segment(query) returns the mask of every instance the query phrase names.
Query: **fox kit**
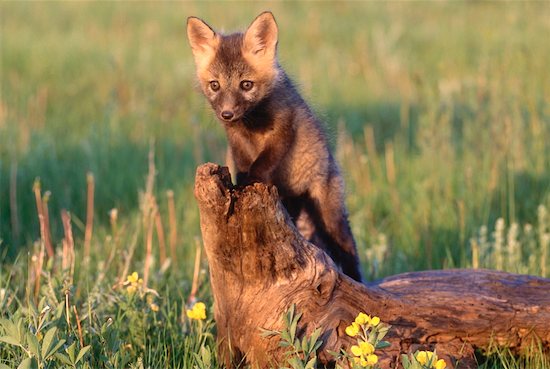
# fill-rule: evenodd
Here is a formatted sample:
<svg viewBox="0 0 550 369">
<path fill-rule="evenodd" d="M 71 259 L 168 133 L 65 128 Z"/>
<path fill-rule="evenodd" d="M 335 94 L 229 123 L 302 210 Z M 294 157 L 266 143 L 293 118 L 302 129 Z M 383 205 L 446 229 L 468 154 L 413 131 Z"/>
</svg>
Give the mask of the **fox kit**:
<svg viewBox="0 0 550 369">
<path fill-rule="evenodd" d="M 278 29 L 272 13 L 264 12 L 257 17 L 245 32 L 226 35 L 217 33 L 203 21 L 195 17 L 188 18 L 187 33 L 195 61 L 200 86 L 226 131 L 230 155 L 237 171 L 236 180 L 238 185 L 259 182 L 275 185 L 287 210 L 294 221 L 304 212 L 314 224 L 316 237 L 320 237 L 325 249 L 344 273 L 358 281 L 362 281 L 355 242 L 351 232 L 344 203 L 344 187 L 343 180 L 333 156 L 329 150 L 326 137 L 321 125 L 279 64 L 276 56 Z"/>
</svg>

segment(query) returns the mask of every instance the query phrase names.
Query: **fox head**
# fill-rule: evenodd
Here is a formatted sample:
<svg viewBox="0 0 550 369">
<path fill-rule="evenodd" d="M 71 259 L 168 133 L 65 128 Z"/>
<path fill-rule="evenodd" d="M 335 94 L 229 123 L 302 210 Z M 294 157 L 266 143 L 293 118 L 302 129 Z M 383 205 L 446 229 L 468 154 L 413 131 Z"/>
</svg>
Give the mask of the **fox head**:
<svg viewBox="0 0 550 369">
<path fill-rule="evenodd" d="M 218 118 L 223 121 L 229 123 L 239 120 L 251 109 L 270 93 L 277 79 L 279 69 L 277 63 L 276 54 L 278 31 L 277 25 L 271 12 L 264 12 L 257 17 L 244 33 L 236 33 L 228 35 L 223 35 L 216 32 L 207 24 L 199 18 L 189 17 L 187 23 L 187 34 L 194 58 L 198 77 L 202 91 L 212 106 Z"/>
</svg>

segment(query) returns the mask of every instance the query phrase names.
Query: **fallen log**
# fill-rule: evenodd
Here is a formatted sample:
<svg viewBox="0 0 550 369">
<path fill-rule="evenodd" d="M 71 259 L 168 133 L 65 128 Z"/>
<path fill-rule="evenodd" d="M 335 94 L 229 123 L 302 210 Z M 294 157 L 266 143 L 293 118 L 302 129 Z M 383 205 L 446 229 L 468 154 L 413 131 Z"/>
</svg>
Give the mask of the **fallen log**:
<svg viewBox="0 0 550 369">
<path fill-rule="evenodd" d="M 283 353 L 277 337 L 264 338 L 259 328 L 279 331 L 282 327 L 282 316 L 293 303 L 302 314 L 300 332 L 307 335 L 320 326 L 323 343 L 319 357 L 325 364 L 331 360 L 328 350 L 336 351 L 353 343 L 344 330 L 360 311 L 378 316 L 393 327 L 386 338 L 392 346 L 383 350 L 380 364 L 384 368 L 398 367 L 398 355 L 420 349 L 436 350 L 452 367 L 460 360 L 460 368 L 475 368 L 474 350 L 494 344 L 519 350 L 537 340 L 547 349 L 550 345 L 550 279 L 485 270 L 449 270 L 406 273 L 365 285 L 356 282 L 339 272 L 330 258 L 319 248 L 305 240 L 296 229 L 279 200 L 276 188 L 258 183 L 242 188 L 233 188 L 227 168 L 208 163 L 199 167 L 196 174 L 195 195 L 199 206 L 201 229 L 210 272 L 220 356 L 227 367 L 243 362 L 266 368 L 281 361 Z"/>
</svg>

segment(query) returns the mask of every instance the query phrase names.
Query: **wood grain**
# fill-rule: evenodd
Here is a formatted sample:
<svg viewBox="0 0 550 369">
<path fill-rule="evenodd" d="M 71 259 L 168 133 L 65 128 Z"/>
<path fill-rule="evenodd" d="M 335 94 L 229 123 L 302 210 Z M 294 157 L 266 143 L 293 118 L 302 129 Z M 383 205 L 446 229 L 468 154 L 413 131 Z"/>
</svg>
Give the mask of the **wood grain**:
<svg viewBox="0 0 550 369">
<path fill-rule="evenodd" d="M 458 360 L 461 368 L 475 368 L 474 350 L 494 344 L 520 350 L 538 339 L 546 349 L 550 346 L 550 279 L 485 270 L 449 270 L 408 273 L 390 277 L 368 285 L 359 284 L 338 271 L 331 259 L 320 249 L 303 238 L 292 223 L 280 201 L 275 187 L 257 183 L 241 188 L 233 188 L 227 168 L 208 163 L 198 167 L 196 176 L 195 196 L 199 205 L 202 235 L 209 264 L 217 327 L 220 357 L 228 368 L 242 362 L 261 367 L 276 365 L 283 356 L 276 337 L 262 338 L 260 329 L 282 329 L 282 315 L 293 303 L 303 315 L 300 324 L 300 334 L 306 334 L 321 326 L 323 343 L 319 355 L 325 364 L 331 359 L 326 350 L 336 351 L 353 343 L 343 331 L 360 311 L 378 316 L 393 327 L 387 337 L 392 346 L 380 352 L 382 368 L 396 368 L 399 354 L 422 349 L 436 350 L 453 368 Z"/>
</svg>

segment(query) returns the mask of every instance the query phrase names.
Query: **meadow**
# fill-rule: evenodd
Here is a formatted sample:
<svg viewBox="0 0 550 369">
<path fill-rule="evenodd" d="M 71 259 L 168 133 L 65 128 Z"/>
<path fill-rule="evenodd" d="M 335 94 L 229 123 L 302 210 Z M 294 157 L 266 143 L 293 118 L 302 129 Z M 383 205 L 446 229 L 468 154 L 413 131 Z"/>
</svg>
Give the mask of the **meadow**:
<svg viewBox="0 0 550 369">
<path fill-rule="evenodd" d="M 223 163 L 226 148 L 223 129 L 198 91 L 185 26 L 187 16 L 197 15 L 219 30 L 243 29 L 264 9 L 273 10 L 279 26 L 279 59 L 325 124 L 346 180 L 347 204 L 365 275 L 371 280 L 407 271 L 460 267 L 494 269 L 550 277 L 550 42 L 550 7 L 547 3 L 401 2 L 283 2 L 269 3 L 213 2 L 1 2 L 0 15 L 0 368 L 25 368 L 189 368 L 218 367 L 207 263 L 200 251 L 199 217 L 192 193 L 195 167 L 206 161 Z M 479 352 L 479 368 L 550 368 L 549 360 L 536 348 L 518 357 L 505 350 Z M 197 300 L 206 303 L 206 320 L 188 318 L 185 304 Z"/>
</svg>

